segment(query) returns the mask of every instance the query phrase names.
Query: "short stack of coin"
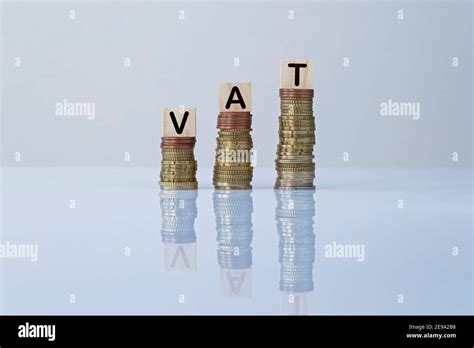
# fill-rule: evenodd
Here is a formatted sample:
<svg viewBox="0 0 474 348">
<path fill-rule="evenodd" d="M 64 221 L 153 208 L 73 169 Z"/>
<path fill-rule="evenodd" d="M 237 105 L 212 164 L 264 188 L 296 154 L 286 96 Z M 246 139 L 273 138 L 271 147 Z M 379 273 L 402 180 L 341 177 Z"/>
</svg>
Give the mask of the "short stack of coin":
<svg viewBox="0 0 474 348">
<path fill-rule="evenodd" d="M 181 190 L 197 189 L 198 184 L 196 179 L 197 163 L 194 157 L 194 148 L 196 141 L 196 137 L 162 137 L 162 141 L 161 145 L 162 153 L 160 180 L 160 185 L 162 189 Z"/>
<path fill-rule="evenodd" d="M 275 190 L 277 202 L 276 213 L 276 224 L 279 237 L 279 261 L 281 265 L 280 274 L 280 291 L 286 293 L 303 293 L 312 291 L 314 287 L 313 280 L 313 265 L 315 258 L 315 235 L 313 229 L 315 210 L 314 190 Z"/>
<path fill-rule="evenodd" d="M 245 97 L 245 109 L 239 104 L 226 107 L 221 104 L 217 124 L 218 132 L 215 162 L 213 177 L 213 184 L 216 189 L 226 190 L 241 189 L 252 189 L 251 183 L 253 175 L 252 158 L 251 159 L 253 144 L 251 134 L 252 116 L 250 111 L 250 83 L 223 83 L 220 88 L 220 99 L 227 99 L 230 93 L 230 99 L 232 99 L 232 91 L 239 87 L 239 95 Z"/>
<path fill-rule="evenodd" d="M 160 186 L 163 189 L 176 190 L 186 190 L 197 189 L 198 185 L 196 178 L 197 164 L 194 155 L 194 148 L 196 141 L 196 108 L 180 106 L 176 108 L 164 108 L 163 113 L 163 135 L 161 145 L 162 155 L 160 177 Z"/>
<path fill-rule="evenodd" d="M 277 177 L 275 185 L 276 188 L 313 188 L 315 175 L 315 165 L 314 161 L 313 148 L 315 144 L 315 120 L 313 114 L 313 90 L 295 89 L 280 89 L 280 102 L 281 114 L 279 120 L 279 141 L 276 163 Z"/>
<path fill-rule="evenodd" d="M 240 191 L 215 191 L 213 195 L 213 199 L 216 222 L 218 249 L 217 247 L 217 254 L 218 262 L 221 268 L 230 269 L 246 269 L 251 267 L 252 263 L 252 249 L 251 245 L 253 236 L 252 222 L 253 204 L 250 190 L 242 190 Z"/>
<path fill-rule="evenodd" d="M 194 227 L 195 220 L 197 216 L 197 207 L 196 203 L 197 195 L 197 190 L 178 191 L 164 190 L 160 192 L 160 200 L 162 219 L 162 231 L 161 229 L 162 242 L 166 244 L 186 244 L 196 242 L 196 235 Z"/>
</svg>

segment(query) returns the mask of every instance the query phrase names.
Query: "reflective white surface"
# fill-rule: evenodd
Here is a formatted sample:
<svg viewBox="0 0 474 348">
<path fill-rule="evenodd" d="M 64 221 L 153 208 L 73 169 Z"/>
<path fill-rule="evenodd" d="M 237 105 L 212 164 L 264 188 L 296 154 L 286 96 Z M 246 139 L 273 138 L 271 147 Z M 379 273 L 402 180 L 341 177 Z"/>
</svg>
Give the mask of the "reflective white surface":
<svg viewBox="0 0 474 348">
<path fill-rule="evenodd" d="M 12 314 L 472 314 L 473 289 L 472 276 L 472 171 L 460 169 L 414 169 L 400 170 L 378 169 L 317 169 L 317 192 L 279 194 L 272 189 L 274 173 L 272 168 L 256 168 L 254 190 L 221 196 L 209 187 L 210 169 L 199 169 L 200 188 L 197 195 L 162 195 L 157 187 L 158 173 L 156 169 L 65 168 L 4 168 L 2 172 L 2 244 L 38 244 L 38 260 L 34 262 L 27 258 L 1 258 L 1 313 Z M 283 291 L 285 268 L 295 269 L 300 278 L 291 275 L 289 279 L 299 291 Z M 166 236 L 163 227 L 180 227 Z M 298 259 L 297 266 L 283 264 Z M 286 251 L 298 250 L 296 258 Z M 310 246 L 314 245 L 314 264 Z M 302 242 L 296 249 L 294 240 Z"/>
</svg>

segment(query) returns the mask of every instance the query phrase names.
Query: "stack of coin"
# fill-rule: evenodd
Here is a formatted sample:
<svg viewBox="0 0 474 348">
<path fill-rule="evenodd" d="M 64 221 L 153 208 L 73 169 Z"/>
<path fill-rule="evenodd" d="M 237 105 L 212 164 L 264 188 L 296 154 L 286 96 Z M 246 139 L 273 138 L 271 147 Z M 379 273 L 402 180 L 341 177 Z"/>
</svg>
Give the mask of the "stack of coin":
<svg viewBox="0 0 474 348">
<path fill-rule="evenodd" d="M 315 168 L 313 149 L 315 142 L 315 120 L 313 114 L 313 103 L 314 89 L 300 89 L 282 88 L 280 91 L 280 104 L 281 114 L 279 118 L 279 142 L 277 150 L 276 166 L 277 176 L 275 188 L 314 188 Z"/>
<path fill-rule="evenodd" d="M 253 168 L 251 163 L 251 159 L 253 144 L 251 136 L 251 112 L 221 112 L 218 117 L 218 122 L 217 127 L 219 130 L 217 140 L 217 144 L 213 177 L 213 183 L 216 189 L 250 189 L 253 173 Z"/>
<path fill-rule="evenodd" d="M 252 264 L 252 249 L 251 244 L 253 236 L 252 222 L 253 204 L 250 190 L 242 190 L 240 191 L 215 191 L 213 195 L 213 199 L 216 222 L 218 248 L 217 253 L 218 262 L 221 268 L 232 269 L 243 269 L 250 268 Z"/>
<path fill-rule="evenodd" d="M 160 202 L 162 218 L 162 231 L 161 229 L 162 242 L 166 244 L 183 244 L 194 243 L 196 240 L 196 235 L 194 227 L 195 220 L 197 216 L 197 207 L 196 203 L 197 195 L 197 190 L 182 190 L 178 191 L 164 190 L 160 192 Z"/>
<path fill-rule="evenodd" d="M 196 137 L 189 137 L 185 136 L 181 137 L 176 136 L 172 137 L 162 137 L 162 141 L 161 145 L 162 153 L 160 180 L 160 186 L 162 189 L 179 190 L 184 190 L 197 189 L 198 184 L 196 178 L 197 163 L 194 157 L 194 148 L 196 141 Z"/>
<path fill-rule="evenodd" d="M 315 257 L 315 236 L 313 229 L 315 210 L 314 190 L 275 190 L 277 202 L 276 213 L 276 224 L 279 237 L 279 261 L 281 265 L 280 276 L 280 291 L 287 293 L 302 293 L 312 291 L 314 287 L 313 282 L 313 265 Z"/>
</svg>

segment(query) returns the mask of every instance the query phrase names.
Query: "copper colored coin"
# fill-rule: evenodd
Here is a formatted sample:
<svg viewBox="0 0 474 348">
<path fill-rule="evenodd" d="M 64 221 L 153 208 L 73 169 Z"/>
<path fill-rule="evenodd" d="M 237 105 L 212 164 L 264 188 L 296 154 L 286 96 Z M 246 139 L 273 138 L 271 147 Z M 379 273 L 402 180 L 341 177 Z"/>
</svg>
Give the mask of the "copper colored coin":
<svg viewBox="0 0 474 348">
<path fill-rule="evenodd" d="M 225 123 L 246 124 L 251 124 L 251 120 L 249 119 L 235 119 L 229 118 L 231 119 L 225 119 L 219 118 L 218 120 L 218 124 L 221 123 Z"/>
<path fill-rule="evenodd" d="M 162 137 L 162 143 L 177 144 L 193 144 L 196 142 L 196 138 L 194 137 Z"/>
<path fill-rule="evenodd" d="M 196 138 L 194 137 L 162 137 L 161 148 L 193 148 L 196 142 Z"/>
<path fill-rule="evenodd" d="M 162 143 L 161 147 L 162 149 L 169 148 L 180 149 L 193 148 L 193 146 L 187 145 L 163 145 Z"/>
<path fill-rule="evenodd" d="M 218 116 L 217 128 L 224 129 L 247 129 L 251 127 L 251 112 L 221 112 Z"/>
<path fill-rule="evenodd" d="M 246 123 L 251 124 L 251 119 L 237 118 L 220 118 L 219 116 L 218 121 L 218 123 Z"/>
<path fill-rule="evenodd" d="M 227 124 L 223 125 L 218 125 L 217 128 L 220 129 L 247 129 L 251 130 L 250 125 L 240 125 Z"/>
<path fill-rule="evenodd" d="M 250 114 L 246 115 L 241 115 L 237 114 L 233 115 L 225 114 L 219 114 L 218 117 L 218 119 L 235 120 L 248 120 L 250 121 L 252 119 Z"/>
<path fill-rule="evenodd" d="M 242 117 L 251 118 L 252 114 L 249 112 L 220 112 L 218 116 L 221 117 Z"/>
<path fill-rule="evenodd" d="M 280 97 L 296 97 L 309 98 L 313 98 L 314 96 L 314 90 L 312 89 L 280 89 Z"/>
</svg>

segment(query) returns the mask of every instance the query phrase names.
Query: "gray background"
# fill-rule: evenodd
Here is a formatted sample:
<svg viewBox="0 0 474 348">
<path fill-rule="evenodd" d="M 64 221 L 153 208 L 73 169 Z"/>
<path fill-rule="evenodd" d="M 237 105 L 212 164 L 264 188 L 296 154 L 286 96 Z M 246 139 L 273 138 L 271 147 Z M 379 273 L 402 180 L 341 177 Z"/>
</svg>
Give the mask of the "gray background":
<svg viewBox="0 0 474 348">
<path fill-rule="evenodd" d="M 369 167 L 453 166 L 451 152 L 458 151 L 460 160 L 455 166 L 470 167 L 472 151 L 472 3 L 467 1 L 407 2 L 207 2 L 116 2 L 39 2 L 3 3 L 2 30 L 2 127 L 3 165 L 12 166 L 159 166 L 162 107 L 183 104 L 197 107 L 198 129 L 196 153 L 200 166 L 211 166 L 214 158 L 219 81 L 251 81 L 253 89 L 254 120 L 253 135 L 259 166 L 273 166 L 277 141 L 279 102 L 279 59 L 295 57 L 312 59 L 315 67 L 315 113 L 317 120 L 317 166 L 322 167 L 344 166 Z M 54 115 L 54 105 L 63 100 L 96 102 L 96 120 L 62 119 Z M 421 120 L 382 117 L 379 113 L 380 102 L 388 100 L 421 102 Z M 123 57 L 131 57 L 131 68 L 123 68 Z M 21 57 L 22 68 L 14 68 L 14 57 Z M 451 59 L 459 56 L 460 67 L 452 68 Z M 350 57 L 350 67 L 342 67 L 342 57 Z M 123 152 L 131 152 L 131 162 L 123 162 Z M 22 153 L 23 161 L 15 162 L 14 155 L 17 151 Z M 404 10 L 405 20 L 397 20 L 398 9 Z M 288 20 L 288 10 L 295 10 L 295 20 Z M 233 67 L 233 57 L 240 57 L 240 67 Z M 76 20 L 69 20 L 70 9 L 76 10 Z M 350 162 L 343 162 L 344 151 L 350 152 Z M 187 14 L 184 20 L 177 18 L 181 9 Z"/>
<path fill-rule="evenodd" d="M 0 171 L 0 230 L 2 242 L 38 244 L 39 262 L 22 259 L 0 259 L 0 314 L 123 314 L 280 314 L 278 235 L 276 229 L 273 161 L 277 138 L 279 59 L 290 57 L 313 58 L 316 96 L 317 138 L 317 184 L 315 225 L 316 257 L 312 272 L 315 285 L 308 308 L 311 314 L 473 314 L 472 168 L 472 3 L 467 1 L 227 2 L 33 2 L 2 2 L 1 141 L 3 166 Z M 216 216 L 212 202 L 211 176 L 215 145 L 218 83 L 224 81 L 251 81 L 253 85 L 254 142 L 259 156 L 254 178 L 252 298 L 230 300 L 219 295 L 219 267 L 216 257 Z M 163 273 L 162 225 L 158 187 L 162 107 L 183 104 L 198 107 L 198 214 L 195 225 L 197 240 L 197 273 Z M 54 115 L 54 104 L 63 100 L 96 102 L 96 120 L 62 119 Z M 421 102 L 422 119 L 386 118 L 379 115 L 379 104 L 387 100 Z M 324 246 L 333 242 L 366 245 L 366 261 L 324 258 Z M 131 68 L 123 68 L 123 57 L 131 57 Z M 176 301 L 181 293 L 188 297 L 185 306 Z M 460 67 L 451 67 L 452 56 L 459 57 Z M 22 68 L 14 68 L 14 57 L 22 58 Z M 350 57 L 350 67 L 342 67 L 342 57 Z M 22 162 L 14 162 L 14 152 L 22 152 Z M 123 162 L 123 152 L 131 152 L 131 162 Z M 405 20 L 397 20 L 397 10 L 404 9 Z M 180 9 L 186 10 L 186 20 L 177 19 Z M 77 295 L 77 304 L 68 304 L 70 294 Z M 241 67 L 233 67 L 233 57 L 240 57 Z M 76 10 L 76 21 L 69 20 L 69 10 Z M 460 162 L 450 160 L 454 151 L 459 152 Z M 403 305 L 396 302 L 400 292 L 406 297 Z M 124 247 L 131 247 L 131 257 L 123 256 Z M 295 20 L 288 20 L 288 10 L 295 10 Z M 342 153 L 350 152 L 350 160 L 344 163 Z M 75 209 L 68 207 L 71 198 L 78 203 Z M 459 247 L 459 256 L 452 255 L 453 247 Z"/>
</svg>

